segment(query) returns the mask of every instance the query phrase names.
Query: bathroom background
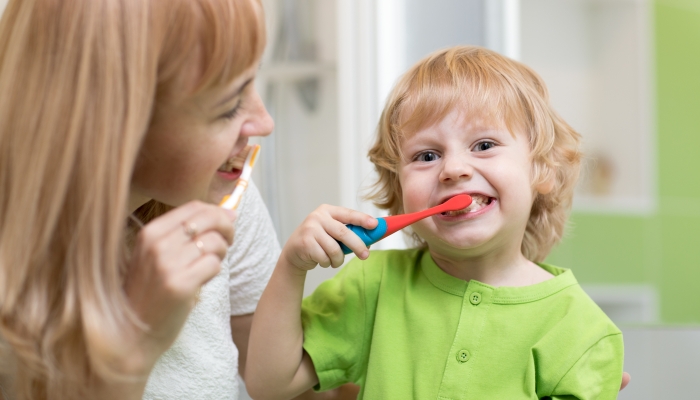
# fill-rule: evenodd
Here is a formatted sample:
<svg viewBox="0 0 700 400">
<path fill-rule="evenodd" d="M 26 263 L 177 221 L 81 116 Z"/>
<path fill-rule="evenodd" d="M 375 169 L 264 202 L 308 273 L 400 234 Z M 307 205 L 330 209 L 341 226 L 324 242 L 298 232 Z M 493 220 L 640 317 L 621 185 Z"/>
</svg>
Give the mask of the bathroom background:
<svg viewBox="0 0 700 400">
<path fill-rule="evenodd" d="M 620 395 L 619 399 L 699 398 L 696 381 L 700 367 L 700 135 L 700 0 L 263 0 L 269 29 L 268 48 L 256 83 L 277 125 L 273 135 L 260 141 L 263 147 L 254 176 L 269 208 L 281 243 L 285 240 L 308 213 L 322 203 L 343 205 L 379 216 L 384 215 L 362 199 L 362 193 L 373 180 L 373 172 L 366 156 L 385 97 L 400 74 L 429 52 L 452 44 L 474 44 L 491 48 L 531 66 L 547 81 L 554 106 L 584 137 L 587 160 L 577 193 L 568 236 L 546 261 L 572 269 L 586 291 L 623 330 L 626 348 L 625 369 L 632 374 L 632 382 Z M 307 294 L 337 271 L 318 268 L 308 276 Z M 407 246 L 398 233 L 373 248 L 399 248 Z"/>
</svg>

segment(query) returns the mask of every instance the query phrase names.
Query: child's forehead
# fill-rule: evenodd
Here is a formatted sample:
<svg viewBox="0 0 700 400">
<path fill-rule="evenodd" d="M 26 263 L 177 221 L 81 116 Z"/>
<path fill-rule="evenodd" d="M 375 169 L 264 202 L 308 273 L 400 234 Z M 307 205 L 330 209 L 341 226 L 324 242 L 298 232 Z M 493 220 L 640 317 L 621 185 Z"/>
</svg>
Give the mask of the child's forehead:
<svg viewBox="0 0 700 400">
<path fill-rule="evenodd" d="M 440 129 L 451 130 L 455 128 L 461 132 L 468 131 L 508 131 L 512 135 L 521 130 L 510 124 L 501 116 L 481 111 L 467 110 L 461 107 L 454 107 L 440 117 L 427 120 L 420 124 L 414 124 L 412 129 L 402 129 L 402 135 L 403 139 L 409 139 L 420 133 L 430 132 L 436 129 Z"/>
</svg>

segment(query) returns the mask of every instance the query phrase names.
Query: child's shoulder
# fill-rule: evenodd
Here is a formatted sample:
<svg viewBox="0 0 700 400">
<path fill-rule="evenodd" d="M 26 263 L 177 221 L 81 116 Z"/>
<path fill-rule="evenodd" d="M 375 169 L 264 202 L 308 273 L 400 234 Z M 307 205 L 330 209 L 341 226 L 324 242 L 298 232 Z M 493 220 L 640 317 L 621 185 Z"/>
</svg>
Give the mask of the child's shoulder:
<svg viewBox="0 0 700 400">
<path fill-rule="evenodd" d="M 539 265 L 556 276 L 551 280 L 568 280 L 572 284 L 562 285 L 562 289 L 541 300 L 540 310 L 542 317 L 539 323 L 545 331 L 538 344 L 544 347 L 550 347 L 554 349 L 568 348 L 571 355 L 583 354 L 588 350 L 607 338 L 618 337 L 621 346 L 621 331 L 595 302 L 588 295 L 576 281 L 571 270 L 556 267 L 544 264 Z"/>
<path fill-rule="evenodd" d="M 622 332 L 587 294 L 573 277 L 573 272 L 566 269 L 540 264 L 544 268 L 556 276 L 550 280 L 565 279 L 574 279 L 575 284 L 571 284 L 547 297 L 540 300 L 539 318 L 531 323 L 538 325 L 541 333 L 532 348 L 540 382 L 543 392 L 552 393 L 555 389 L 560 392 L 569 390 L 567 386 L 581 384 L 591 377 L 596 377 L 610 382 L 602 386 L 619 385 L 619 375 L 622 371 L 623 349 Z"/>
</svg>

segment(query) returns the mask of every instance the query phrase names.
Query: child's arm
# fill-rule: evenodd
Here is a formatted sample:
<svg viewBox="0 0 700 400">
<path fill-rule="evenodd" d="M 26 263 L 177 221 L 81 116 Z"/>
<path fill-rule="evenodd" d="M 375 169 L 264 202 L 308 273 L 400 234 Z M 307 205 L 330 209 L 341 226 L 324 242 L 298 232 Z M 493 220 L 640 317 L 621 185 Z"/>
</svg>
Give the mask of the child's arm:
<svg viewBox="0 0 700 400">
<path fill-rule="evenodd" d="M 323 205 L 310 214 L 291 236 L 283 249 L 279 260 L 256 309 L 249 341 L 247 366 L 245 374 L 248 391 L 257 399 L 290 398 L 302 393 L 319 382 L 312 361 L 303 349 L 303 331 L 301 321 L 301 303 L 306 273 L 317 265 L 338 267 L 343 264 L 344 256 L 336 240 L 342 241 L 362 259 L 368 258 L 369 251 L 361 239 L 344 225 L 348 223 L 371 229 L 376 226 L 377 220 L 365 214 L 339 207 Z"/>
<path fill-rule="evenodd" d="M 556 386 L 550 397 L 553 400 L 561 399 L 598 400 L 616 399 L 621 386 L 620 382 L 623 378 L 623 343 L 621 334 L 615 334 L 604 337 L 587 351 L 580 358 L 567 372 Z"/>
</svg>

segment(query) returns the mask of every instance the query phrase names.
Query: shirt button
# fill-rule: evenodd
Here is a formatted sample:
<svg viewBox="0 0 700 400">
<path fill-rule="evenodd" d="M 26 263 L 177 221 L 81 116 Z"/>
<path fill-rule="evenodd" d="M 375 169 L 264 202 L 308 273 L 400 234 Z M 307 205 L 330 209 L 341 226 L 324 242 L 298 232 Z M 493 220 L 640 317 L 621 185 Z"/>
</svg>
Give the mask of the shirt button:
<svg viewBox="0 0 700 400">
<path fill-rule="evenodd" d="M 480 293 L 478 292 L 474 292 L 469 295 L 469 302 L 470 300 L 471 304 L 476 305 L 480 304 L 482 297 Z"/>
<path fill-rule="evenodd" d="M 470 356 L 468 351 L 464 350 L 460 350 L 457 354 L 457 360 L 462 363 L 467 362 Z"/>
</svg>

